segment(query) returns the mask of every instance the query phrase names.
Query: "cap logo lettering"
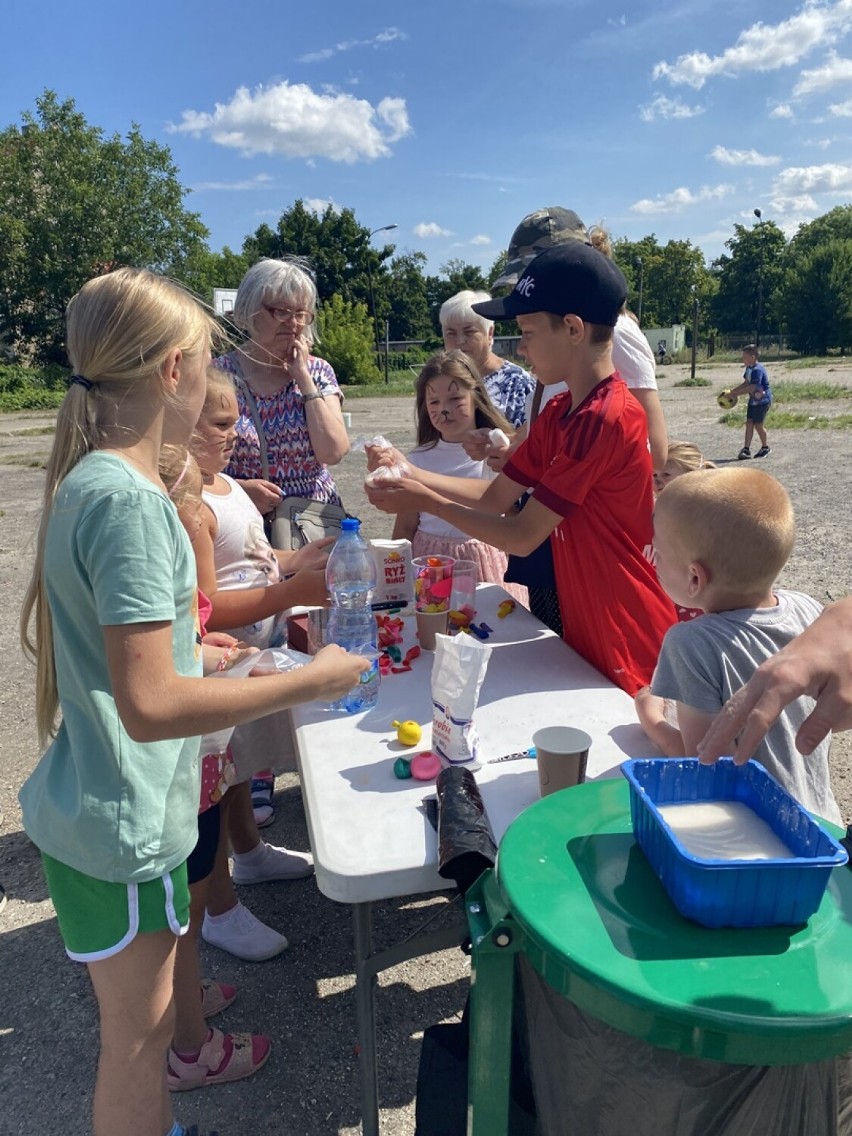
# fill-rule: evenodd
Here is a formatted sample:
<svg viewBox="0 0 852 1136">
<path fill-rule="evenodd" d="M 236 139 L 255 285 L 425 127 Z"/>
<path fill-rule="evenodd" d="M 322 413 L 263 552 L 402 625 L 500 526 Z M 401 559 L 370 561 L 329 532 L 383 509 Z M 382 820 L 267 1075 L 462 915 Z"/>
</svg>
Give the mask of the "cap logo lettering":
<svg viewBox="0 0 852 1136">
<path fill-rule="evenodd" d="M 529 298 L 535 286 L 535 279 L 531 276 L 526 276 L 517 282 L 515 290 L 519 295 Z"/>
</svg>

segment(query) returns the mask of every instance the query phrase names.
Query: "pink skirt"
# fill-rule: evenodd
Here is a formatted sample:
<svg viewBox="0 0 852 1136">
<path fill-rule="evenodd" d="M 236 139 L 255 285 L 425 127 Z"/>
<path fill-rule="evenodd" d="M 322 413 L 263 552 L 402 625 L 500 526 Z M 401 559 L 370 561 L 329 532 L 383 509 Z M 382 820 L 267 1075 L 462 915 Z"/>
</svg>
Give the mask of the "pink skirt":
<svg viewBox="0 0 852 1136">
<path fill-rule="evenodd" d="M 479 582 L 492 582 L 500 585 L 517 601 L 528 607 L 528 592 L 526 587 L 516 584 L 505 582 L 503 578 L 507 565 L 507 554 L 496 548 L 474 539 L 441 538 L 430 534 L 425 534 L 418 529 L 412 539 L 412 556 L 417 557 L 435 555 L 444 555 L 457 559 L 470 560 L 477 564 L 479 572 Z"/>
</svg>

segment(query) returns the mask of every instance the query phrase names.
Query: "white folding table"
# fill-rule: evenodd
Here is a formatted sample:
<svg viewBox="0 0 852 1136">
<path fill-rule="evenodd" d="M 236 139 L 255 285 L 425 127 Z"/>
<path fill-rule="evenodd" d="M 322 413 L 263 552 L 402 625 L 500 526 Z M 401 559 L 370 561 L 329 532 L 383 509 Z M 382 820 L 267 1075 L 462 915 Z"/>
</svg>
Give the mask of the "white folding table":
<svg viewBox="0 0 852 1136">
<path fill-rule="evenodd" d="M 384 677 L 376 707 L 357 715 L 329 711 L 314 703 L 296 708 L 292 713 L 302 787 L 318 886 L 326 897 L 353 906 L 356 1000 L 361 1061 L 362 1129 L 364 1136 L 379 1136 L 374 994 L 377 973 L 403 961 L 460 943 L 467 934 L 463 923 L 419 936 L 384 951 L 372 952 L 371 902 L 453 887 L 437 872 L 437 837 L 423 806 L 423 799 L 434 792 L 434 783 L 397 779 L 392 771 L 396 757 L 430 747 L 432 653 L 423 652 L 408 672 Z M 503 620 L 497 616 L 498 605 L 509 597 L 501 587 L 489 583 L 478 588 L 476 623 L 483 621 L 494 630 L 487 642 L 492 651 L 474 719 L 482 741 L 485 763 L 475 774 L 497 843 L 513 819 L 540 795 L 535 764 L 530 758 L 488 765 L 488 759 L 529 748 L 534 730 L 544 725 L 562 724 L 580 726 L 593 738 L 586 777 L 614 775 L 624 758 L 657 754 L 637 722 L 632 699 L 606 679 L 520 605 Z M 412 719 L 423 725 L 423 741 L 413 750 L 405 750 L 397 741 L 392 721 Z M 416 642 L 413 616 L 406 619 L 402 654 Z"/>
</svg>

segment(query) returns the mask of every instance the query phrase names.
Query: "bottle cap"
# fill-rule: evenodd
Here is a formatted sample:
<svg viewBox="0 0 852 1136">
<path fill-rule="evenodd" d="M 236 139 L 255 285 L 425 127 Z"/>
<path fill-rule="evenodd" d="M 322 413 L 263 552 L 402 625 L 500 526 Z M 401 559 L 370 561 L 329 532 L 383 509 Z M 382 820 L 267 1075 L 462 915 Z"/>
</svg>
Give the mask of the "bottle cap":
<svg viewBox="0 0 852 1136">
<path fill-rule="evenodd" d="M 341 522 L 341 527 L 342 531 L 357 531 L 360 526 L 360 521 L 358 518 L 350 517 L 345 517 Z"/>
</svg>

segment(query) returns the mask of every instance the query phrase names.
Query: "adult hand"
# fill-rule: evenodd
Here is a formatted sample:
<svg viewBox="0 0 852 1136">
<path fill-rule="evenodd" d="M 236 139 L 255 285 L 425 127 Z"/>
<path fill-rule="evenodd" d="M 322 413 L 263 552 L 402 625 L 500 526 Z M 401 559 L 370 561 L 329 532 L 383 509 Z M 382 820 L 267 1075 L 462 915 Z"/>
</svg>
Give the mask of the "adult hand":
<svg viewBox="0 0 852 1136">
<path fill-rule="evenodd" d="M 284 368 L 289 378 L 293 379 L 299 388 L 302 394 L 312 393 L 315 388 L 315 384 L 310 372 L 308 364 L 310 346 L 305 338 L 299 336 L 294 340 L 292 345 L 286 352 L 284 363 Z"/>
<path fill-rule="evenodd" d="M 365 491 L 370 502 L 381 511 L 393 514 L 404 512 L 431 512 L 434 505 L 445 499 L 420 483 L 410 478 L 398 479 L 365 484 Z"/>
<path fill-rule="evenodd" d="M 359 655 L 350 654 L 336 644 L 328 644 L 319 651 L 308 666 L 313 669 L 322 686 L 322 698 L 332 701 L 341 698 L 358 684 L 361 675 L 371 667 L 371 661 Z"/>
<path fill-rule="evenodd" d="M 769 728 L 788 704 L 803 694 L 815 698 L 816 705 L 796 734 L 796 748 L 806 756 L 833 730 L 840 731 L 852 728 L 852 601 L 852 596 L 827 608 L 812 625 L 777 654 L 761 665 L 749 681 L 726 703 L 697 747 L 699 759 L 710 764 L 722 755 L 731 754 L 737 763 L 743 763 L 751 757 Z"/>
<path fill-rule="evenodd" d="M 276 484 L 270 481 L 262 479 L 248 479 L 239 481 L 240 485 L 248 495 L 260 513 L 264 515 L 276 507 L 282 500 L 282 492 Z"/>
</svg>

